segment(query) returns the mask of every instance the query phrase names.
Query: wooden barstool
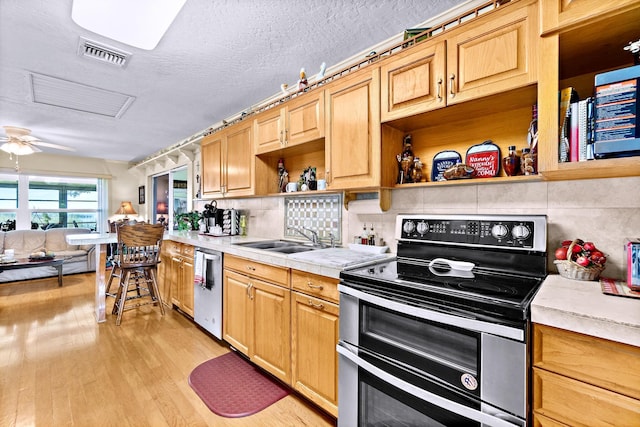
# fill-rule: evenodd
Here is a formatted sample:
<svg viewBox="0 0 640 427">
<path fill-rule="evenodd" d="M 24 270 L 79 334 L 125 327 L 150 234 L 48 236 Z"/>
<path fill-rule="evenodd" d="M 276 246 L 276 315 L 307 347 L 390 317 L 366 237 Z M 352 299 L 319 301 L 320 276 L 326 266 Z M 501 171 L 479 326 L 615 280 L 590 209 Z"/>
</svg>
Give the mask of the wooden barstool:
<svg viewBox="0 0 640 427">
<path fill-rule="evenodd" d="M 164 310 L 156 278 L 157 268 L 160 258 L 161 245 L 165 228 L 160 224 L 143 223 L 119 225 L 116 229 L 117 239 L 117 254 L 115 260 L 114 268 L 118 268 L 120 272 L 120 279 L 112 314 L 117 314 L 116 325 L 120 325 L 123 312 L 132 309 L 149 304 L 158 305 L 163 316 Z M 138 300 L 144 298 L 148 301 L 128 304 L 130 300 Z"/>
<path fill-rule="evenodd" d="M 117 244 L 109 244 L 109 248 L 107 256 L 107 261 L 111 263 L 111 268 L 109 278 L 106 285 L 106 290 L 105 295 L 108 297 L 115 297 L 116 293 L 111 292 L 111 287 L 114 279 L 118 279 L 119 282 L 122 278 L 121 271 L 117 264 Z M 108 221 L 109 229 L 109 233 L 116 234 L 116 230 L 120 225 L 127 224 L 131 225 L 137 223 L 137 220 L 130 220 L 126 221 Z"/>
</svg>

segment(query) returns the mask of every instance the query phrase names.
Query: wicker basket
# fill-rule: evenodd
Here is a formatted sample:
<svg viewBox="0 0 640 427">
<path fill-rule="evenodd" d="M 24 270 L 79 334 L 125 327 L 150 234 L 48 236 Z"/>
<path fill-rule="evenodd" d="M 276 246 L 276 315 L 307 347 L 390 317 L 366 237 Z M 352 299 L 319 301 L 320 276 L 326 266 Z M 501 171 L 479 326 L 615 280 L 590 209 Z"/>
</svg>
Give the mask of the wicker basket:
<svg viewBox="0 0 640 427">
<path fill-rule="evenodd" d="M 597 280 L 602 272 L 605 268 L 605 266 L 594 265 L 589 267 L 584 267 L 568 259 L 566 260 L 555 260 L 554 263 L 556 266 L 559 274 L 563 277 L 576 280 L 591 281 Z M 577 242 L 575 239 L 568 248 L 567 255 L 570 259 L 573 248 Z"/>
</svg>

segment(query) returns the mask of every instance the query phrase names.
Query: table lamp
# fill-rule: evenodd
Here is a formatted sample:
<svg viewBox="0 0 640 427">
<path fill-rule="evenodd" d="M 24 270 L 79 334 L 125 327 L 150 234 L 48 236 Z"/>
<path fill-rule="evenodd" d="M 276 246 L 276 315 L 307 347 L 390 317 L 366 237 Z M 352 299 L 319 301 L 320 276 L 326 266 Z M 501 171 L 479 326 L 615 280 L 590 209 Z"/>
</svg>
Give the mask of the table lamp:
<svg viewBox="0 0 640 427">
<path fill-rule="evenodd" d="M 133 215 L 137 215 L 137 213 L 132 206 L 131 202 L 129 201 L 122 201 L 120 207 L 115 213 L 117 215 L 124 215 L 126 216 L 122 219 L 124 220 L 128 220 L 128 219 L 127 215 L 131 214 Z"/>
<path fill-rule="evenodd" d="M 158 202 L 156 206 L 156 214 L 161 215 L 158 219 L 159 223 L 164 225 L 166 219 L 164 215 L 168 214 L 168 207 L 166 203 L 164 202 Z"/>
</svg>

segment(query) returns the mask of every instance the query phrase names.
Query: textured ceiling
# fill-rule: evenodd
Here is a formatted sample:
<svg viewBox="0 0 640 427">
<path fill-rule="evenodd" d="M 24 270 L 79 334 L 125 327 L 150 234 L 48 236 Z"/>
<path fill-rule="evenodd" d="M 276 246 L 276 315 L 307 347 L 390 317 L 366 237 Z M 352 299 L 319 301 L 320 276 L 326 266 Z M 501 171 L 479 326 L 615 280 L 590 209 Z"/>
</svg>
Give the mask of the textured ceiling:
<svg viewBox="0 0 640 427">
<path fill-rule="evenodd" d="M 460 0 L 274 0 L 189 0 L 155 50 L 146 51 L 104 38 L 77 26 L 71 19 L 72 0 L 0 0 L 0 124 L 31 128 L 33 136 L 45 141 L 75 148 L 74 155 L 137 162 L 161 149 L 175 144 L 279 92 L 281 83 L 295 84 L 301 67 L 305 67 L 310 77 L 317 73 L 323 61 L 330 67 L 464 2 Z M 120 118 L 116 118 L 32 102 L 30 82 L 31 73 L 57 78 L 136 98 Z M 122 68 L 78 56 L 77 49 L 80 36 L 133 53 L 127 66 Z M 45 152 L 55 151 L 42 147 Z"/>
</svg>

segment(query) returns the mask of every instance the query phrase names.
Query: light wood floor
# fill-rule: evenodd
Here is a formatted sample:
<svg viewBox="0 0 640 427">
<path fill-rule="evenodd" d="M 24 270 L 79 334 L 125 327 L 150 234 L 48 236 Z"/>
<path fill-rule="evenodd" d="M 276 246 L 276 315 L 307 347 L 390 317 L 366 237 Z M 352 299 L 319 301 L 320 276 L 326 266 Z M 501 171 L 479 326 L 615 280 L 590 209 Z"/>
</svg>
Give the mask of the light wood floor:
<svg viewBox="0 0 640 427">
<path fill-rule="evenodd" d="M 93 313 L 95 277 L 93 273 L 64 276 L 64 286 L 60 289 L 55 278 L 0 284 L 0 426 L 305 426 L 334 426 L 334 420 L 310 406 L 293 393 L 253 416 L 235 419 L 219 417 L 208 409 L 188 384 L 188 375 L 199 364 L 230 350 L 209 336 L 175 310 L 168 310 L 164 317 L 151 305 L 124 313 L 121 327 L 117 327 L 108 302 L 107 323 L 96 324 Z"/>
</svg>

